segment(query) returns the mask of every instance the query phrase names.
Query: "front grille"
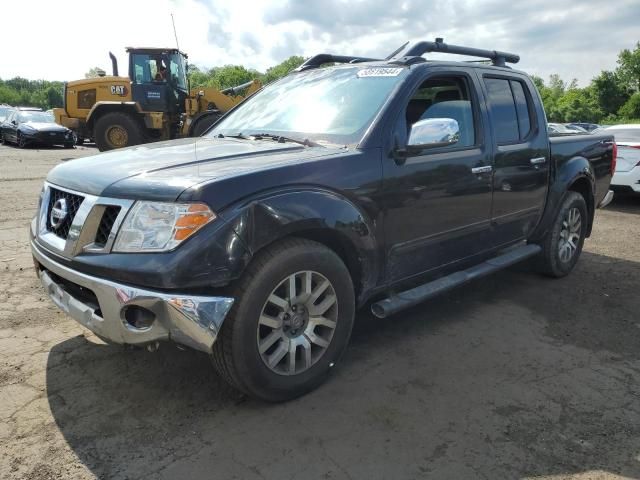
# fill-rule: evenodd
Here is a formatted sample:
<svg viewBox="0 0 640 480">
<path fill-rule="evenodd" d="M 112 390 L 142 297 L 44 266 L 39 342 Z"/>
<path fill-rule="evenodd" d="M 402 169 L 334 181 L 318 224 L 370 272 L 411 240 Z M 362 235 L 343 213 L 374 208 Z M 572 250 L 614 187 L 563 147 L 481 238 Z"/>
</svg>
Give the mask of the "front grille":
<svg viewBox="0 0 640 480">
<path fill-rule="evenodd" d="M 108 240 L 111 231 L 119 213 L 120 213 L 121 207 L 119 206 L 107 206 L 104 211 L 96 234 L 95 241 L 96 246 L 103 247 L 105 246 Z"/>
<path fill-rule="evenodd" d="M 71 225 L 84 199 L 84 197 L 54 188 L 50 188 L 50 197 L 48 206 L 46 220 L 46 229 L 62 239 L 67 239 Z M 54 227 L 51 221 L 51 213 L 58 200 L 64 200 L 66 203 L 67 213 L 65 217 L 61 220 L 59 224 Z"/>
<path fill-rule="evenodd" d="M 63 142 L 66 138 L 65 133 L 63 132 L 42 132 L 38 134 L 39 141 L 40 140 L 45 142 L 49 142 L 58 141 Z"/>
</svg>

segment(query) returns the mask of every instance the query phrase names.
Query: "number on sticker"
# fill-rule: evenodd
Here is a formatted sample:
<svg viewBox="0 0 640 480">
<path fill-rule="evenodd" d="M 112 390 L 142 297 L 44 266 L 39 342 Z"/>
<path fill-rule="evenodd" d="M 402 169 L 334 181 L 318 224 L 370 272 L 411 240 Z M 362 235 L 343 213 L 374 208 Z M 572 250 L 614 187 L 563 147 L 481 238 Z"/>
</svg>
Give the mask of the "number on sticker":
<svg viewBox="0 0 640 480">
<path fill-rule="evenodd" d="M 364 77 L 377 77 L 398 76 L 402 70 L 402 68 L 394 68 L 380 67 L 378 68 L 368 68 L 358 71 L 357 76 L 361 78 Z"/>
</svg>

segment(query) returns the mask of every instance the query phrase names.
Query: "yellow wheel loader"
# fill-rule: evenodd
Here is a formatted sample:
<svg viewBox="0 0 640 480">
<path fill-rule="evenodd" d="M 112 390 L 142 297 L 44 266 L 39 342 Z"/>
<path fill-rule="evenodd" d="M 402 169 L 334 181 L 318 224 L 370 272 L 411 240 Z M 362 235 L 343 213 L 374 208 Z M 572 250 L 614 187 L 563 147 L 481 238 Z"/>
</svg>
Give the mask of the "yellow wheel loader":
<svg viewBox="0 0 640 480">
<path fill-rule="evenodd" d="M 64 106 L 53 110 L 56 122 L 73 130 L 79 145 L 86 139 L 93 138 L 100 151 L 104 151 L 154 141 L 190 136 L 199 136 L 225 113 L 262 87 L 258 80 L 223 90 L 208 88 L 190 90 L 187 78 L 187 55 L 177 49 L 169 48 L 126 48 L 129 58 L 129 76 L 119 76 L 117 60 L 110 51 L 113 75 L 87 79 L 68 82 L 64 88 Z M 244 90 L 244 95 L 238 94 Z"/>
</svg>

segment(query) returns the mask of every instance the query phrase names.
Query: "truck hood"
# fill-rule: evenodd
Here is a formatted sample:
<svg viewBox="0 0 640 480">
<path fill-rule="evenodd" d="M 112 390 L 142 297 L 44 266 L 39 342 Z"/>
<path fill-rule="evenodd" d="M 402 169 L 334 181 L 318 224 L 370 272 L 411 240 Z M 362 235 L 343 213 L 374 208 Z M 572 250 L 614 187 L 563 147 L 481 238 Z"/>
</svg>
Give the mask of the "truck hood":
<svg viewBox="0 0 640 480">
<path fill-rule="evenodd" d="M 241 175 L 248 172 L 279 167 L 288 163 L 296 163 L 327 155 L 337 154 L 342 149 L 325 147 L 306 147 L 293 143 L 280 143 L 270 140 L 247 140 L 228 138 L 215 138 L 199 137 L 152 143 L 68 161 L 57 166 L 48 173 L 47 181 L 59 186 L 94 195 L 121 198 L 173 201 L 186 189 L 207 181 Z"/>
</svg>

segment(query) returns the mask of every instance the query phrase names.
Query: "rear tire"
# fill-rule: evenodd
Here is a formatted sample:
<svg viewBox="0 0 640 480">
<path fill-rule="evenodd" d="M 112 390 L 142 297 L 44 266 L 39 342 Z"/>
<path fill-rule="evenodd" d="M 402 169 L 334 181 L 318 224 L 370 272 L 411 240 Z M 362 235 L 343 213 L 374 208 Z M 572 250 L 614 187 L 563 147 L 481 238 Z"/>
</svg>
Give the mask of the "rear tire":
<svg viewBox="0 0 640 480">
<path fill-rule="evenodd" d="M 273 245 L 257 255 L 233 290 L 235 302 L 214 345 L 212 360 L 217 371 L 228 383 L 252 397 L 271 402 L 285 401 L 302 395 L 314 389 L 324 381 L 347 347 L 354 320 L 355 305 L 353 285 L 348 270 L 340 258 L 324 245 L 308 240 L 291 238 Z"/>
<path fill-rule="evenodd" d="M 100 151 L 104 151 L 136 145 L 144 143 L 145 137 L 142 125 L 130 114 L 119 112 L 112 112 L 105 114 L 96 120 L 94 132 L 95 132 L 95 142 Z"/>
<path fill-rule="evenodd" d="M 558 212 L 556 219 L 551 228 L 541 242 L 542 251 L 538 259 L 538 269 L 545 275 L 558 278 L 563 277 L 570 273 L 578 261 L 586 235 L 588 216 L 587 206 L 584 198 L 580 193 L 569 191 L 565 197 Z"/>
</svg>

